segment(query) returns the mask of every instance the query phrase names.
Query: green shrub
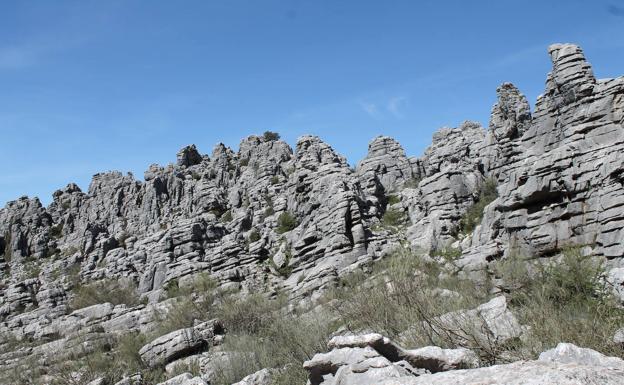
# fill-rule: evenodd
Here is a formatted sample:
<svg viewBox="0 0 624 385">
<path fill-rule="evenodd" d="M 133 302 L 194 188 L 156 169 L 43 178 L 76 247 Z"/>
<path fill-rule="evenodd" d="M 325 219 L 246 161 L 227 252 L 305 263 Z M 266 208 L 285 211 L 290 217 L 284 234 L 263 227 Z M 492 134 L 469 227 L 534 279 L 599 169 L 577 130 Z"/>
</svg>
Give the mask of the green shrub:
<svg viewBox="0 0 624 385">
<path fill-rule="evenodd" d="M 233 218 L 232 214 L 230 210 L 227 210 L 220 218 L 221 222 L 226 223 L 231 222 Z"/>
<path fill-rule="evenodd" d="M 282 234 L 292 230 L 298 225 L 296 218 L 292 214 L 288 212 L 284 212 L 279 215 L 277 222 L 277 230 L 276 228 L 277 233 Z"/>
<path fill-rule="evenodd" d="M 247 158 L 243 158 L 239 160 L 241 161 L 239 162 L 241 166 L 248 166 L 249 162 L 249 159 Z"/>
<path fill-rule="evenodd" d="M 462 217 L 460 221 L 460 230 L 466 234 L 470 233 L 482 222 L 485 207 L 495 200 L 497 197 L 497 187 L 495 179 L 486 179 L 479 189 L 478 197 L 476 201 L 466 212 Z"/>
<path fill-rule="evenodd" d="M 280 139 L 280 134 L 275 132 L 269 131 L 265 131 L 263 134 L 263 138 L 268 141 L 276 141 Z"/>
<path fill-rule="evenodd" d="M 63 224 L 62 222 L 58 224 L 50 227 L 49 234 L 51 238 L 59 239 L 62 235 L 63 228 Z"/>
<path fill-rule="evenodd" d="M 433 251 L 431 255 L 435 257 L 436 256 L 441 257 L 444 261 L 448 262 L 452 262 L 456 260 L 460 257 L 461 257 L 462 253 L 461 249 L 457 248 L 450 247 L 447 247 Z"/>
<path fill-rule="evenodd" d="M 108 302 L 114 305 L 125 304 L 129 306 L 135 306 L 141 303 L 140 298 L 136 290 L 136 286 L 131 283 L 117 281 L 115 280 L 108 279 L 82 285 L 77 285 L 74 296 L 70 302 L 70 308 L 75 310 L 94 305 Z"/>
<path fill-rule="evenodd" d="M 267 327 L 269 323 L 273 321 L 273 313 L 280 310 L 286 303 L 284 297 L 281 297 L 276 300 L 270 300 L 260 294 L 253 294 L 243 298 L 237 298 L 231 297 L 224 299 L 216 311 L 218 316 L 225 324 L 230 332 L 235 333 L 255 334 Z"/>
<path fill-rule="evenodd" d="M 270 180 L 270 184 L 273 185 L 275 185 L 279 183 L 279 177 L 277 176 L 272 176 Z"/>
<path fill-rule="evenodd" d="M 248 241 L 251 243 L 259 241 L 261 238 L 261 236 L 259 232 L 255 229 L 253 230 L 252 230 L 248 236 Z"/>
</svg>

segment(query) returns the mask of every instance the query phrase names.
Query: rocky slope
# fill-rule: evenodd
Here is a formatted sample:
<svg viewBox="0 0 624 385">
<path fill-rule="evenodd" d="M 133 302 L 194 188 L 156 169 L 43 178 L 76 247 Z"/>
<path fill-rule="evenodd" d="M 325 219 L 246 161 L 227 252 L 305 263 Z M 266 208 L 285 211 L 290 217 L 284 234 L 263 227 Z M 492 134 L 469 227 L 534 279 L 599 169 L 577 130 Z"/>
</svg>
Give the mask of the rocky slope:
<svg viewBox="0 0 624 385">
<path fill-rule="evenodd" d="M 583 253 L 604 261 L 612 289 L 624 300 L 624 117 L 624 78 L 596 79 L 580 48 L 570 44 L 555 44 L 548 49 L 554 67 L 532 113 L 525 97 L 512 84 L 504 83 L 497 90 L 498 99 L 487 130 L 472 122 L 435 132 L 432 143 L 422 157 L 408 157 L 398 141 L 381 135 L 370 142 L 367 156 L 355 168 L 317 136 L 300 137 L 295 149 L 272 135 L 243 138 L 237 152 L 219 143 L 209 155 L 201 154 L 193 144 L 180 150 L 174 164 L 149 166 L 142 181 L 116 171 L 96 175 L 85 193 L 75 183 L 53 193 L 53 202 L 45 208 L 37 198 L 22 197 L 0 210 L 0 332 L 3 336 L 0 370 L 11 370 L 27 359 L 49 362 L 85 352 L 94 341 L 133 330 L 153 330 L 157 312 L 167 308 L 165 288 L 182 287 L 200 273 L 208 273 L 221 288 L 246 293 L 287 293 L 291 304 L 312 303 L 341 276 L 380 259 L 399 247 L 408 247 L 418 253 L 433 255 L 442 250 L 453 250 L 457 254 L 449 267 L 459 274 L 484 283 L 492 277 L 491 262 L 519 254 L 536 259 L 552 259 L 568 246 L 582 247 Z M 69 307 L 79 285 L 110 278 L 134 284 L 144 303 L 113 305 L 109 303 L 77 310 Z M 157 352 L 148 358 L 164 364 L 199 350 L 220 333 L 204 326 L 191 330 L 193 344 L 165 359 Z M 522 368 L 533 373 L 537 384 L 558 367 L 539 361 Z M 485 206 L 476 227 L 467 231 L 465 216 L 479 202 Z M 497 197 L 485 205 L 483 191 L 486 185 L 495 184 Z M 36 342 L 27 349 L 11 350 L 12 340 Z M 430 379 L 394 383 L 465 383 Z M 623 378 L 621 369 L 605 376 L 615 383 Z M 515 372 L 515 367 L 480 370 Z M 576 368 L 575 375 L 588 376 L 586 368 Z M 345 379 L 334 383 L 363 383 Z"/>
</svg>

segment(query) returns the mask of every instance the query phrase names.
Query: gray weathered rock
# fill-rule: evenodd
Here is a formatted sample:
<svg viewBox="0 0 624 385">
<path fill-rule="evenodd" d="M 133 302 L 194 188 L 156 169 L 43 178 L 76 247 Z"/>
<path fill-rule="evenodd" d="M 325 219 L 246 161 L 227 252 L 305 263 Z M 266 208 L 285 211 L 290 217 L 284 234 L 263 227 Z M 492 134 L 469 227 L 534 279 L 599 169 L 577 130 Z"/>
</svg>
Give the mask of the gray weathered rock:
<svg viewBox="0 0 624 385">
<path fill-rule="evenodd" d="M 189 328 L 177 330 L 160 337 L 143 346 L 139 351 L 142 360 L 151 367 L 164 365 L 175 360 L 208 349 L 213 343 L 214 336 L 224 333 L 224 329 L 219 320 L 212 320 Z"/>
</svg>

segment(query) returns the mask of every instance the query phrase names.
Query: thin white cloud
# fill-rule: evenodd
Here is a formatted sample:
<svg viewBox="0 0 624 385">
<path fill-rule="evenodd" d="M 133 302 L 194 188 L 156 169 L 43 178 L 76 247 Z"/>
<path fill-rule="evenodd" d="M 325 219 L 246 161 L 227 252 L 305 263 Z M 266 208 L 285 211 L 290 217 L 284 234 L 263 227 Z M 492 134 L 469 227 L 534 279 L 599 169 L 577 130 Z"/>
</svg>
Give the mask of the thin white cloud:
<svg viewBox="0 0 624 385">
<path fill-rule="evenodd" d="M 387 109 L 394 117 L 399 118 L 403 118 L 404 116 L 402 110 L 407 104 L 407 98 L 400 96 L 396 96 L 389 99 L 387 103 Z"/>
<path fill-rule="evenodd" d="M 374 118 L 378 118 L 380 117 L 380 113 L 379 109 L 375 103 L 367 102 L 360 102 L 360 105 L 363 110 L 370 116 Z"/>
</svg>

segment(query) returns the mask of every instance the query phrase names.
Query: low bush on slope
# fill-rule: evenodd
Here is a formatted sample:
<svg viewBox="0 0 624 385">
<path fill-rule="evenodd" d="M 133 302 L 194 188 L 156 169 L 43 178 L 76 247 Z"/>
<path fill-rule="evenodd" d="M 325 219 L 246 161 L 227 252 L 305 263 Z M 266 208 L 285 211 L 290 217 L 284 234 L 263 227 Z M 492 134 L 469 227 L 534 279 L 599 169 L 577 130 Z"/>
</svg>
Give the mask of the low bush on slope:
<svg viewBox="0 0 624 385">
<path fill-rule="evenodd" d="M 511 304 L 521 323 L 531 328 L 527 339 L 520 345 L 513 349 L 512 353 L 519 358 L 534 358 L 542 351 L 552 348 L 559 342 L 568 342 L 576 345 L 593 349 L 608 355 L 624 358 L 624 349 L 611 341 L 615 331 L 624 326 L 624 311 L 619 304 L 605 280 L 605 272 L 600 261 L 583 255 L 580 248 L 566 248 L 558 259 L 545 263 L 534 262 L 529 264 L 518 255 L 498 263 L 495 270 L 507 284 Z"/>
<path fill-rule="evenodd" d="M 70 308 L 74 310 L 83 308 L 94 305 L 108 302 L 114 305 L 125 304 L 129 306 L 137 306 L 141 301 L 137 292 L 136 287 L 132 282 L 125 282 L 107 279 L 86 284 L 80 285 L 75 289 L 75 294 L 70 303 Z"/>
</svg>

